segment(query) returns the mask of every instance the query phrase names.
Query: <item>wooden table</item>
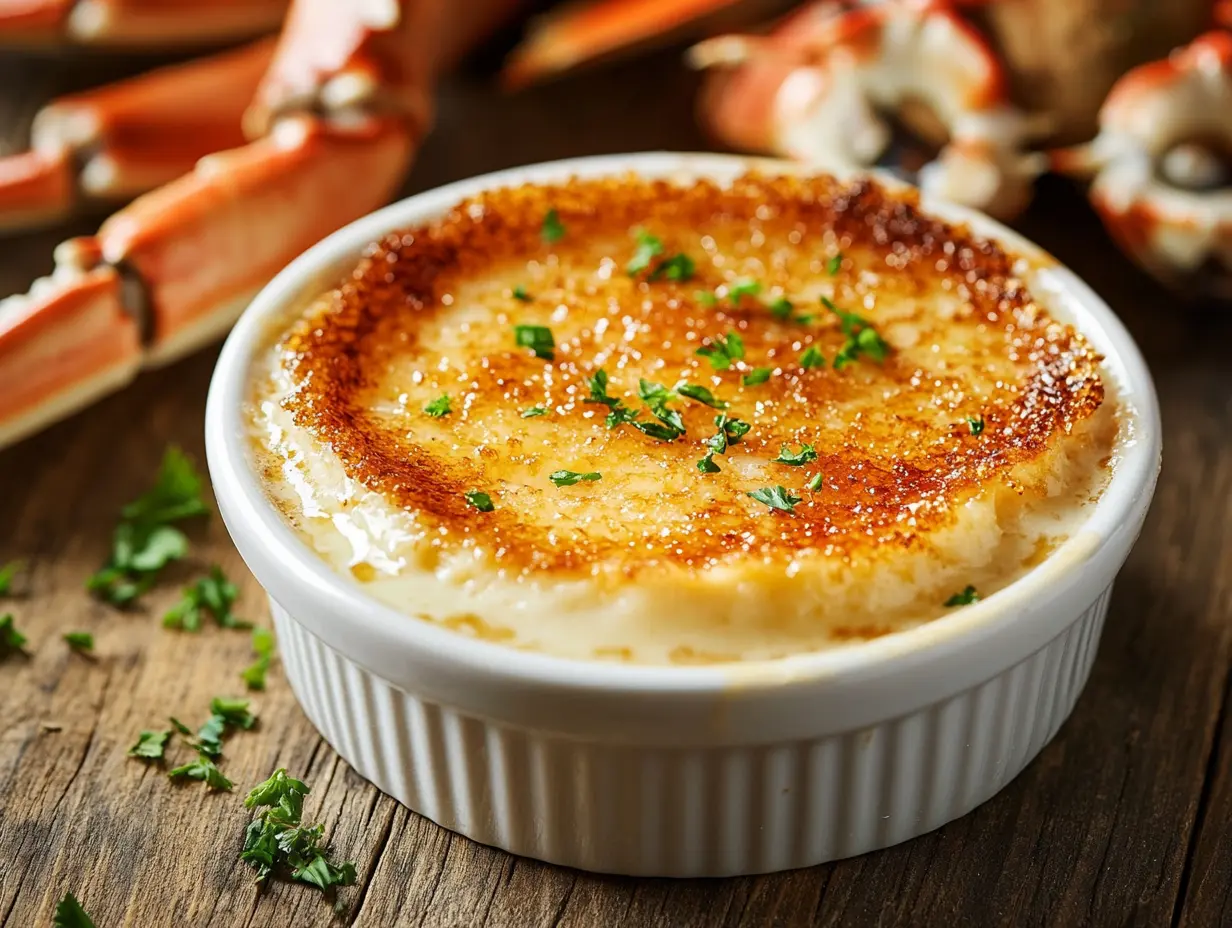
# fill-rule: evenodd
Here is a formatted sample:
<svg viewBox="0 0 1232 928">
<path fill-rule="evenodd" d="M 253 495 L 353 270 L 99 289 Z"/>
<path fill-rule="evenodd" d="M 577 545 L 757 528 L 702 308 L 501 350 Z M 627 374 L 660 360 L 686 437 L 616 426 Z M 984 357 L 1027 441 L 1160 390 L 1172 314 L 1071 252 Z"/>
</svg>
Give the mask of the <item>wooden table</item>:
<svg viewBox="0 0 1232 928">
<path fill-rule="evenodd" d="M 1084 275 L 1123 316 L 1149 357 L 1163 403 L 1166 454 L 1160 488 L 1141 540 L 1121 576 L 1092 677 L 1069 723 L 1016 781 L 976 812 L 932 834 L 886 852 L 787 874 L 717 881 L 672 881 L 592 876 L 517 858 L 454 836 L 381 795 L 339 760 L 305 719 L 277 669 L 258 703 L 260 727 L 230 739 L 225 764 L 238 792 L 218 795 L 170 784 L 161 772 L 124 756 L 139 729 L 164 725 L 167 714 L 202 719 L 211 696 L 241 691 L 236 672 L 250 660 L 248 635 L 209 628 L 197 635 L 164 631 L 157 620 L 184 582 L 215 561 L 242 582 L 241 613 L 267 622 L 266 606 L 216 518 L 197 534 L 191 561 L 146 598 L 145 609 L 123 614 L 89 599 L 81 583 L 105 559 L 117 508 L 146 488 L 166 443 L 177 442 L 201 460 L 204 398 L 216 352 L 212 348 L 167 370 L 145 374 L 130 389 L 0 455 L 0 560 L 27 558 L 26 594 L 10 604 L 30 640 L 30 657 L 0 663 L 0 923 L 18 928 L 49 925 L 53 903 L 69 889 L 82 899 L 100 928 L 121 926 L 494 925 L 505 926 L 865 925 L 1232 925 L 1232 844 L 1223 835 L 1232 814 L 1232 733 L 1227 716 L 1232 618 L 1232 329 L 1213 307 L 1186 310 L 1117 256 L 1078 195 L 1064 184 L 1046 184 L 1022 227 Z M 586 153 L 704 146 L 691 117 L 692 81 L 667 53 L 504 100 L 475 77 L 445 87 L 439 125 L 408 181 L 407 193 L 502 166 Z M 311 888 L 277 883 L 260 893 L 237 856 L 245 823 L 244 792 L 281 765 L 313 785 L 307 812 L 325 824 L 339 855 L 358 864 L 359 884 L 341 894 L 349 912 L 341 917 Z M 0 59 L 0 118 L 10 138 L 18 139 L 33 106 L 54 92 L 134 65 L 29 63 Z M 48 268 L 53 242 L 92 225 L 87 222 L 5 243 L 0 253 L 0 290 L 19 290 Z M 95 633 L 96 659 L 69 653 L 59 635 L 77 628 Z"/>
</svg>

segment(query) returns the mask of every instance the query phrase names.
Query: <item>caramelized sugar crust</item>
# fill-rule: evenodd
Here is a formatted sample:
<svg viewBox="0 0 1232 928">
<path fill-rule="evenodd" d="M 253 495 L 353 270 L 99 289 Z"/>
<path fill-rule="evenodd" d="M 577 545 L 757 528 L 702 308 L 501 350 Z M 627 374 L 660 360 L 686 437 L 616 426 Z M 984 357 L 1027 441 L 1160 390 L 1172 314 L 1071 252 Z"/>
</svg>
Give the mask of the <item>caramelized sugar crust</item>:
<svg viewBox="0 0 1232 928">
<path fill-rule="evenodd" d="M 434 223 L 389 236 L 371 248 L 348 281 L 309 311 L 282 341 L 282 361 L 296 388 L 282 401 L 299 424 L 330 445 L 351 477 L 408 511 L 436 549 L 478 547 L 512 572 L 620 572 L 792 558 L 810 550 L 826 557 L 866 558 L 927 543 L 931 533 L 955 521 L 957 506 L 991 485 L 1033 491 L 1058 447 L 1104 400 L 1097 356 L 1085 339 L 1037 305 L 1000 247 L 920 212 L 913 197 L 871 183 L 749 174 L 725 188 L 705 181 L 681 185 L 626 177 L 492 191 L 462 204 Z M 681 396 L 674 400 L 688 434 L 668 443 L 629 428 L 605 429 L 607 407 L 587 402 L 590 378 L 601 368 L 609 375 L 608 392 L 633 409 L 646 409 L 637 392 L 640 377 L 671 387 L 681 380 L 708 388 L 753 428 L 715 460 L 720 473 L 698 472 L 717 410 Z M 838 318 L 819 305 L 820 293 L 869 320 L 893 347 L 883 364 L 865 358 L 836 371 L 831 363 L 844 341 Z M 662 238 L 664 258 L 683 251 L 697 263 L 694 279 L 682 282 L 630 277 L 625 271 L 640 227 Z M 557 342 L 551 362 L 514 343 L 514 324 L 549 325 Z M 744 358 L 718 371 L 695 351 L 734 331 L 744 340 Z M 790 515 L 748 498 L 749 491 L 777 484 L 801 499 Z M 801 467 L 772 462 L 785 443 L 795 452 L 803 442 L 815 447 L 818 459 Z M 557 488 L 546 478 L 559 469 L 602 472 L 602 480 Z M 762 293 L 734 302 L 724 288 L 743 276 L 759 280 Z M 556 209 L 567 234 L 552 245 L 540 236 L 549 209 Z M 767 306 L 780 294 L 808 321 L 777 320 Z M 443 393 L 450 394 L 452 413 L 433 419 L 422 408 Z M 472 489 L 489 493 L 495 509 L 479 513 L 464 497 Z M 741 377 L 759 366 L 774 369 L 767 383 L 745 386 Z M 805 369 L 800 356 L 813 345 L 830 364 Z M 842 267 L 831 277 L 827 262 L 841 251 Z M 523 419 L 523 409 L 548 408 L 548 415 Z M 975 436 L 967 417 L 984 419 L 983 433 Z M 804 486 L 819 471 L 823 482 L 815 492 Z M 717 306 L 698 291 L 718 293 Z"/>
</svg>

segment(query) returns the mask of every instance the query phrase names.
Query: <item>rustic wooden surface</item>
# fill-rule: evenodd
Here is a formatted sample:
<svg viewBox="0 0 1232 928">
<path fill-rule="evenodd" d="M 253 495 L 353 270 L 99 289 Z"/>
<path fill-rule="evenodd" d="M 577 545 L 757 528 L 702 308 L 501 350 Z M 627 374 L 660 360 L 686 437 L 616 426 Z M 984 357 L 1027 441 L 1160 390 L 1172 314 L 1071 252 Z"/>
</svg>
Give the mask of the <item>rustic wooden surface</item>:
<svg viewBox="0 0 1232 928">
<path fill-rule="evenodd" d="M 639 880 L 592 876 L 516 858 L 452 835 L 385 798 L 342 763 L 305 720 L 277 669 L 257 702 L 262 724 L 230 740 L 224 767 L 238 787 L 230 796 L 170 785 L 160 771 L 124 757 L 139 728 L 161 726 L 169 713 L 198 720 L 212 695 L 240 692 L 237 672 L 250 660 L 247 635 L 209 628 L 196 636 L 162 630 L 156 617 L 177 597 L 179 585 L 213 561 L 242 581 L 242 614 L 267 622 L 266 606 L 216 518 L 196 533 L 193 556 L 134 613 L 119 613 L 86 597 L 81 582 L 105 557 L 117 508 L 145 488 L 168 441 L 202 458 L 202 416 L 214 349 L 152 374 L 90 410 L 0 455 L 0 562 L 21 557 L 31 565 L 12 608 L 30 639 L 31 656 L 0 663 L 0 924 L 48 926 L 55 899 L 72 889 L 100 926 L 569 926 L 954 925 L 1232 925 L 1232 853 L 1225 826 L 1232 814 L 1232 722 L 1227 718 L 1232 612 L 1232 328 L 1213 307 L 1183 307 L 1130 268 L 1113 250 L 1073 189 L 1048 183 L 1022 226 L 1088 278 L 1123 316 L 1149 357 L 1163 402 L 1166 453 L 1163 475 L 1143 536 L 1121 577 L 1090 683 L 1057 739 L 1003 793 L 961 821 L 896 849 L 805 871 L 724 881 Z M 440 124 L 406 184 L 408 192 L 501 166 L 579 154 L 704 145 L 691 120 L 692 81 L 668 54 L 582 76 L 514 99 L 502 99 L 473 77 L 444 88 Z M 310 888 L 279 883 L 259 893 L 237 855 L 245 822 L 242 793 L 281 764 L 314 786 L 307 813 L 324 822 L 340 855 L 357 862 L 360 883 L 342 894 L 348 912 L 340 917 Z M 33 108 L 50 95 L 135 66 L 130 62 L 61 62 L 0 58 L 0 133 L 17 145 Z M 47 268 L 54 241 L 92 226 L 90 218 L 52 232 L 7 240 L 0 249 L 0 291 L 20 290 Z M 59 635 L 80 628 L 96 634 L 96 659 L 70 654 Z"/>
</svg>

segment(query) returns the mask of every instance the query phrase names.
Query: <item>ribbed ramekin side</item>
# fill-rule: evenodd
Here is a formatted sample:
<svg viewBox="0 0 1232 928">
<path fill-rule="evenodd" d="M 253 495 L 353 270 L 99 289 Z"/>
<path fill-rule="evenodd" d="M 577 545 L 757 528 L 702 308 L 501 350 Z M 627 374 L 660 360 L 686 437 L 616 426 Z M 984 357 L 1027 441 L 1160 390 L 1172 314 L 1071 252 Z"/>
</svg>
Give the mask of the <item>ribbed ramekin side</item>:
<svg viewBox="0 0 1232 928">
<path fill-rule="evenodd" d="M 1069 714 L 1089 674 L 1108 604 L 1107 589 L 1074 623 L 1043 648 L 979 686 L 866 729 L 804 741 L 680 749 L 573 740 L 474 717 L 423 700 L 370 673 L 315 637 L 274 602 L 273 611 L 288 678 L 306 713 L 328 741 L 359 773 L 417 812 L 472 839 L 530 857 L 595 871 L 664 876 L 719 876 L 773 871 L 816 864 L 893 845 L 936 828 L 977 807 L 1014 778 L 1052 737 Z"/>
</svg>

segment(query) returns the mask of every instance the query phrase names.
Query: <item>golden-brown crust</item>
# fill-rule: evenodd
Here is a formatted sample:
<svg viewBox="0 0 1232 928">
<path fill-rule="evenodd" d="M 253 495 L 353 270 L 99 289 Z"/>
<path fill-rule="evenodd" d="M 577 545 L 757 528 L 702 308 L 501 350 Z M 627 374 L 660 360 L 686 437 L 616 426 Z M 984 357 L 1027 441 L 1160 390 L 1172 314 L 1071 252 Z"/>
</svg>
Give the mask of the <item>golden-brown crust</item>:
<svg viewBox="0 0 1232 928">
<path fill-rule="evenodd" d="M 1013 259 L 996 245 L 920 212 L 912 197 L 865 181 L 845 186 L 832 179 L 747 175 L 728 187 L 619 178 L 492 191 L 460 205 L 437 222 L 388 237 L 371 248 L 349 281 L 299 320 L 281 346 L 296 388 L 283 402 L 297 422 L 333 447 L 349 475 L 412 513 L 438 536 L 488 551 L 513 570 L 583 572 L 604 561 L 628 576 L 663 565 L 708 566 L 747 556 L 776 559 L 810 549 L 841 556 L 914 544 L 954 518 L 954 508 L 992 482 L 1018 484 L 1104 399 L 1097 355 L 1079 334 L 1050 318 L 1015 275 Z M 588 378 L 601 367 L 610 374 L 610 392 L 638 409 L 637 378 L 703 384 L 731 403 L 729 413 L 754 425 L 743 441 L 718 458 L 721 473 L 697 472 L 716 412 L 696 402 L 677 400 L 688 436 L 667 444 L 625 427 L 604 429 L 604 407 L 585 402 Z M 844 339 L 837 320 L 811 300 L 797 309 L 817 316 L 806 324 L 776 321 L 759 299 L 708 307 L 695 294 L 722 285 L 752 266 L 767 289 L 794 295 L 819 286 L 875 323 L 895 348 L 883 365 L 865 359 L 844 368 L 801 368 L 799 354 L 814 343 L 832 360 Z M 623 270 L 639 225 L 662 237 L 668 254 L 686 250 L 697 260 L 697 277 L 684 283 L 630 279 Z M 467 325 L 463 292 L 488 274 L 508 281 L 511 270 L 534 282 L 531 302 L 513 300 L 507 286 L 478 293 L 491 318 Z M 559 499 L 604 493 L 610 516 L 591 524 L 577 515 L 558 521 L 539 511 Z M 695 349 L 734 329 L 744 338 L 745 358 L 728 371 L 713 371 Z M 515 345 L 508 325 L 522 321 L 550 325 L 556 337 L 555 360 L 546 361 Z M 802 499 L 790 516 L 751 502 L 746 491 L 779 483 Z M 602 482 L 555 490 L 542 477 L 556 468 L 603 470 Z M 784 443 L 815 445 L 819 458 L 804 468 L 769 463 Z M 558 210 L 568 235 L 554 246 L 540 241 L 541 221 L 549 208 Z M 439 392 L 451 392 L 455 414 L 430 420 L 419 409 Z M 480 514 L 463 497 L 472 488 L 489 491 L 497 508 Z M 776 369 L 768 383 L 744 387 L 740 376 L 758 365 Z M 534 404 L 551 408 L 549 416 L 522 420 L 516 412 Z M 845 257 L 838 276 L 828 277 L 826 262 L 840 247 Z M 825 481 L 816 493 L 803 486 L 819 470 Z M 983 416 L 984 433 L 973 436 L 968 416 Z M 551 460 L 553 447 L 568 449 L 570 460 Z"/>
</svg>

